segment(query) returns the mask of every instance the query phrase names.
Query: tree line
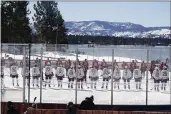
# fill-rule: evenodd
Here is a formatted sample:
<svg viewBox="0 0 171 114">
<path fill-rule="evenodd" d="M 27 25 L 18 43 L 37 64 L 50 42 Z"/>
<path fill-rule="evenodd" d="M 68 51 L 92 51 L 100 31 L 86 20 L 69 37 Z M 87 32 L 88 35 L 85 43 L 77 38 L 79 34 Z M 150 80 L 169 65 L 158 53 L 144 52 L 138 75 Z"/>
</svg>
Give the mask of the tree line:
<svg viewBox="0 0 171 114">
<path fill-rule="evenodd" d="M 33 16 L 32 15 L 33 22 L 32 25 L 30 24 L 29 19 L 28 15 L 32 12 L 28 9 L 29 2 L 27 1 L 2 1 L 1 4 L 1 25 L 2 23 L 1 30 L 2 30 L 1 41 L 3 43 L 30 43 L 34 42 L 41 43 L 59 43 L 57 44 L 63 43 L 67 43 L 66 34 L 67 36 L 67 30 L 65 27 L 64 22 L 65 22 L 63 18 L 61 13 L 58 8 L 58 3 L 54 1 L 37 1 L 34 5 L 34 10 L 35 12 Z M 35 30 L 34 32 L 31 26 L 32 26 Z"/>
<path fill-rule="evenodd" d="M 86 35 L 84 36 L 72 35 L 68 35 L 67 37 L 69 45 L 70 44 L 88 44 L 90 43 L 102 45 L 151 45 L 151 46 L 156 45 L 160 45 L 169 46 L 167 45 L 171 44 L 171 39 L 157 38 L 130 38 L 122 37 L 106 36 L 90 36 Z"/>
</svg>

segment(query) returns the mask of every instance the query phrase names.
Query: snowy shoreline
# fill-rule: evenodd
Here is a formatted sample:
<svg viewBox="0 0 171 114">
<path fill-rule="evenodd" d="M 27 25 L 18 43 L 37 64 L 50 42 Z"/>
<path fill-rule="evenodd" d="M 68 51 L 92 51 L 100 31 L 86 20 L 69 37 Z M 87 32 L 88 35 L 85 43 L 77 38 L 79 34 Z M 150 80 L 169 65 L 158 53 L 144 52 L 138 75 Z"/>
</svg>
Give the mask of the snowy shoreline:
<svg viewBox="0 0 171 114">
<path fill-rule="evenodd" d="M 43 60 L 47 60 L 47 58 L 50 58 L 52 60 L 57 60 L 58 58 L 62 58 L 66 60 L 71 59 L 69 60 L 75 61 L 76 59 L 76 54 L 74 53 L 70 53 L 70 55 L 62 55 L 59 53 L 48 52 L 44 52 L 43 55 Z M 86 59 L 91 61 L 95 59 L 99 61 L 102 61 L 104 59 L 108 62 L 112 62 L 112 56 L 100 56 L 100 57 L 88 55 L 79 54 L 78 57 L 78 58 L 80 61 L 84 61 Z M 17 60 L 22 60 L 24 56 L 22 55 L 17 55 L 6 53 L 2 53 L 2 58 L 3 56 L 6 60 L 6 58 L 11 57 L 16 60 L 19 61 Z M 127 62 L 131 62 L 133 60 L 137 60 L 138 62 L 142 62 L 142 60 L 140 60 L 133 58 L 122 57 L 114 56 L 114 59 L 116 59 L 116 61 L 120 61 L 123 62 L 123 61 Z M 36 60 L 36 58 L 40 58 L 39 59 L 41 58 L 41 54 L 36 54 L 33 56 L 32 54 L 31 58 L 30 56 L 31 60 Z M 8 57 L 6 57 L 7 55 Z"/>
</svg>

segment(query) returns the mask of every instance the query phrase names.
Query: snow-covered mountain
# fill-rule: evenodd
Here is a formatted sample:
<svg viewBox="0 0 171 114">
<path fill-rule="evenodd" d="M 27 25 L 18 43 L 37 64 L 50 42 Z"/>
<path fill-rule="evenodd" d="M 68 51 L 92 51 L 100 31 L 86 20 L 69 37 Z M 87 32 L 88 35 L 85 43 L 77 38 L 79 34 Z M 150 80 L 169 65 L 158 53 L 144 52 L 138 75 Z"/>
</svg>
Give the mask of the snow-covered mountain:
<svg viewBox="0 0 171 114">
<path fill-rule="evenodd" d="M 83 21 L 75 22 L 71 21 L 69 22 L 65 22 L 65 25 L 68 29 L 68 35 L 91 35 L 110 36 L 114 36 L 131 37 L 135 38 L 138 37 L 143 38 L 147 37 L 158 38 L 156 37 L 169 38 L 171 35 L 171 29 L 168 27 L 145 27 L 139 24 L 136 24 L 128 22 L 116 22 L 98 21 Z"/>
</svg>

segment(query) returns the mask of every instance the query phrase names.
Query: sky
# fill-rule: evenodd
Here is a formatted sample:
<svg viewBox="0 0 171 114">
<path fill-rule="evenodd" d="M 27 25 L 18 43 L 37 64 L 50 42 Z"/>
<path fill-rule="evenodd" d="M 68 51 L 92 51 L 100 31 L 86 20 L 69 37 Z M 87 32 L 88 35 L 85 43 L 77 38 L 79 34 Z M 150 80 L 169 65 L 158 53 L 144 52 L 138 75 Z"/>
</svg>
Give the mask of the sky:
<svg viewBox="0 0 171 114">
<path fill-rule="evenodd" d="M 153 27 L 166 26 L 170 26 L 171 16 L 171 3 L 169 2 L 58 2 L 58 7 L 65 21 L 87 21 L 98 20 L 102 21 L 119 22 L 129 22 L 137 24 L 140 24 L 146 27 Z M 35 11 L 33 9 L 33 4 L 37 2 L 30 2 L 29 6 L 28 7 L 32 13 L 32 14 L 28 16 L 31 18 Z"/>
</svg>

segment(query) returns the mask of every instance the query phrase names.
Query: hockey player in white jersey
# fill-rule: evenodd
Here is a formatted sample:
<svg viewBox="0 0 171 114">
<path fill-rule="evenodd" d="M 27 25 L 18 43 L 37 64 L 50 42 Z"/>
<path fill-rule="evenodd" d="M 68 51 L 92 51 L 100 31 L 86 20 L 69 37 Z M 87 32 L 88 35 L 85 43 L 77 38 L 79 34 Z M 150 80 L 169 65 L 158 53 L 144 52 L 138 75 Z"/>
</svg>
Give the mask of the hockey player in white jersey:
<svg viewBox="0 0 171 114">
<path fill-rule="evenodd" d="M 98 76 L 98 71 L 95 67 L 95 66 L 92 65 L 90 68 L 89 70 L 88 68 L 87 75 L 90 79 L 91 81 L 91 89 L 94 89 L 92 88 L 96 89 L 96 84 L 99 77 Z"/>
<path fill-rule="evenodd" d="M 107 68 L 109 67 L 107 66 L 105 66 L 103 70 L 102 71 L 101 77 L 102 76 L 103 77 L 103 81 L 101 89 L 102 88 L 104 88 L 104 84 L 106 83 L 106 89 L 108 89 L 108 85 L 111 75 L 111 70 Z"/>
<path fill-rule="evenodd" d="M 166 86 L 167 82 L 169 79 L 169 73 L 166 66 L 164 66 L 163 70 L 161 72 L 161 82 L 162 86 L 161 84 L 161 90 L 165 90 L 164 91 L 166 90 Z"/>
<path fill-rule="evenodd" d="M 136 69 L 134 69 L 133 74 L 135 81 L 136 85 L 136 89 L 141 89 L 141 82 L 142 78 L 141 71 L 139 68 L 139 66 L 136 66 Z"/>
<path fill-rule="evenodd" d="M 50 62 L 48 62 L 45 67 L 45 77 L 46 81 L 45 86 L 45 88 L 48 83 L 50 88 L 51 86 L 51 80 L 54 75 L 52 67 Z"/>
<path fill-rule="evenodd" d="M 17 73 L 18 69 L 18 65 L 17 67 L 16 63 L 13 63 L 11 66 L 10 71 L 10 75 L 12 78 L 12 83 L 14 87 L 15 83 L 14 85 L 14 80 L 16 77 L 17 86 L 19 86 L 18 79 L 18 71 Z"/>
<path fill-rule="evenodd" d="M 66 75 L 66 70 L 63 66 L 62 63 L 59 63 L 59 65 L 56 70 L 56 76 L 58 84 L 59 85 L 57 86 L 62 88 L 62 83 L 63 79 Z"/>
<path fill-rule="evenodd" d="M 101 66 L 99 66 L 98 73 L 98 77 L 101 77 L 103 72 L 103 67 Z"/>
<path fill-rule="evenodd" d="M 155 91 L 159 91 L 159 87 L 160 79 L 160 71 L 158 66 L 156 66 L 152 74 L 152 76 L 154 80 L 154 85 Z"/>
<path fill-rule="evenodd" d="M 33 86 L 34 88 L 35 84 L 38 88 L 39 86 L 40 72 L 39 68 L 36 64 L 32 69 L 32 73 L 33 81 Z M 36 84 L 35 83 L 36 80 Z"/>
<path fill-rule="evenodd" d="M 69 83 L 68 84 L 68 88 L 73 88 L 74 81 L 76 76 L 75 70 L 73 65 L 72 64 L 68 70 L 67 74 Z"/>
<path fill-rule="evenodd" d="M 119 85 L 121 77 L 121 73 L 119 67 L 117 66 L 115 66 L 115 69 L 113 74 L 114 84 L 114 90 L 117 86 L 118 89 L 120 89 Z"/>
<path fill-rule="evenodd" d="M 130 81 L 132 76 L 131 72 L 126 64 L 124 71 L 123 69 L 123 74 L 122 78 L 124 82 L 124 89 L 126 89 L 127 87 L 126 85 L 128 85 L 128 87 L 129 90 L 130 88 Z M 126 83 L 126 82 L 127 82 L 128 83 Z"/>
<path fill-rule="evenodd" d="M 30 71 L 28 65 L 25 67 L 25 69 L 23 67 L 22 72 L 23 73 L 21 73 L 24 78 L 25 76 L 25 79 L 26 83 L 25 83 L 28 87 L 29 85 L 29 80 L 30 76 L 29 78 L 30 74 Z M 25 70 L 25 74 L 24 71 L 24 69 Z"/>
<path fill-rule="evenodd" d="M 78 71 L 76 72 L 77 76 L 78 88 L 84 89 L 83 88 L 83 84 L 84 78 L 84 74 L 83 67 L 82 69 L 80 65 L 78 65 Z"/>
</svg>

